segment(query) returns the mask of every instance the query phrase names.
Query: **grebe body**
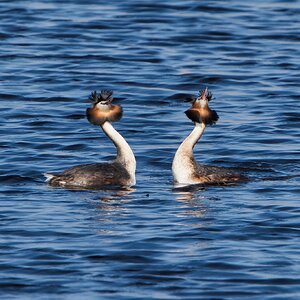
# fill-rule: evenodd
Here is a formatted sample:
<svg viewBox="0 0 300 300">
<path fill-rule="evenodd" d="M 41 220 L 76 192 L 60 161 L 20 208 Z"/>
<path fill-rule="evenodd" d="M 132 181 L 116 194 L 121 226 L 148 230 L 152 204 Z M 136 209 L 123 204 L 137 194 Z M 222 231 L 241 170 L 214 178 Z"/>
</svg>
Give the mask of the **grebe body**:
<svg viewBox="0 0 300 300">
<path fill-rule="evenodd" d="M 64 171 L 63 173 L 59 174 L 45 174 L 50 185 L 56 187 L 79 188 L 82 187 L 88 189 L 96 189 L 105 186 L 131 186 L 135 185 L 135 180 L 123 166 L 122 164 L 116 161 L 117 162 L 105 163 L 101 163 L 85 164 L 73 167 Z"/>
<path fill-rule="evenodd" d="M 175 184 L 185 185 L 194 184 L 227 184 L 245 180 L 246 178 L 242 175 L 226 168 L 198 164 L 194 158 L 193 149 L 195 145 L 204 133 L 206 126 L 215 124 L 219 118 L 217 113 L 209 108 L 208 103 L 211 99 L 212 95 L 207 88 L 201 92 L 199 96 L 193 103 L 192 107 L 185 112 L 188 118 L 192 120 L 195 125 L 192 131 L 179 147 L 175 154 L 172 165 L 172 171 Z"/>
<path fill-rule="evenodd" d="M 120 120 L 122 116 L 122 108 L 118 105 L 112 105 L 112 91 L 103 90 L 100 94 L 92 93 L 91 98 L 93 102 L 92 108 L 87 108 L 87 117 L 90 123 L 100 126 L 105 134 L 110 138 L 116 147 L 117 151 L 117 156 L 112 162 L 87 164 L 80 165 L 70 168 L 59 174 L 45 174 L 46 180 L 51 186 L 73 188 L 96 189 L 105 186 L 132 186 L 136 184 L 135 174 L 136 168 L 136 162 L 134 154 L 130 146 L 118 131 L 112 126 L 111 122 Z"/>
</svg>

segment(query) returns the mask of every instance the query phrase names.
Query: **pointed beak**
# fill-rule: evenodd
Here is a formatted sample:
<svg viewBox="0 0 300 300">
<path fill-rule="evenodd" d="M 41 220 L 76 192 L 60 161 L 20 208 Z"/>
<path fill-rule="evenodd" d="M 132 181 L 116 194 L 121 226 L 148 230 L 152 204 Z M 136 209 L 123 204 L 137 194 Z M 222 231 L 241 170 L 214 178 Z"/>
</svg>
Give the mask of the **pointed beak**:
<svg viewBox="0 0 300 300">
<path fill-rule="evenodd" d="M 201 97 L 203 100 L 207 100 L 208 91 L 208 87 L 206 87 L 203 91 Z"/>
</svg>

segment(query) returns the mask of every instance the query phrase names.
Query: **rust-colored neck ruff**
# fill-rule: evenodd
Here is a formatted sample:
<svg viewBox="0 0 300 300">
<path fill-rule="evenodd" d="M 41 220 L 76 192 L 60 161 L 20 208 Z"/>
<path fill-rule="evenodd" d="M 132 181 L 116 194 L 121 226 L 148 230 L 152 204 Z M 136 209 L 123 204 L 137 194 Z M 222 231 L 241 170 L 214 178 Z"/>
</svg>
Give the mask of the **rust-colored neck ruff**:
<svg viewBox="0 0 300 300">
<path fill-rule="evenodd" d="M 217 113 L 216 112 L 216 111 L 210 109 L 207 103 L 201 107 L 200 103 L 196 103 L 198 102 L 196 99 L 196 101 L 191 108 L 186 111 L 185 112 L 185 113 L 189 119 L 190 119 L 194 122 L 200 123 L 204 123 L 206 125 L 212 125 L 216 123 L 219 118 Z"/>
<path fill-rule="evenodd" d="M 216 111 L 210 109 L 208 103 L 210 102 L 212 98 L 212 93 L 208 91 L 208 90 L 207 86 L 203 91 L 201 91 L 199 95 L 194 101 L 191 108 L 186 111 L 185 112 L 185 113 L 189 119 L 190 119 L 194 122 L 200 123 L 204 123 L 206 125 L 212 125 L 216 123 L 219 118 L 217 113 L 216 112 Z"/>
<path fill-rule="evenodd" d="M 121 106 L 119 105 L 106 104 L 104 105 L 99 103 L 90 108 L 88 108 L 86 112 L 87 117 L 89 121 L 89 122 L 95 125 L 101 125 L 105 122 L 107 121 L 111 122 L 115 122 L 121 119 L 123 111 Z"/>
</svg>

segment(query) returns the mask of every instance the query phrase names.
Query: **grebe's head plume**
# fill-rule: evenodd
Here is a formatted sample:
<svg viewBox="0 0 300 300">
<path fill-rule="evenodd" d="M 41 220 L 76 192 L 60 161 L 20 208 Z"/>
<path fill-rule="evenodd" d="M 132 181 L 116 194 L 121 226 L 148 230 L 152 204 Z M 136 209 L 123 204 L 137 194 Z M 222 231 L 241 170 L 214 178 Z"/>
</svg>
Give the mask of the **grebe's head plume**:
<svg viewBox="0 0 300 300">
<path fill-rule="evenodd" d="M 199 94 L 196 100 L 200 100 L 211 101 L 212 99 L 212 94 L 209 90 L 208 92 L 208 88 L 207 86 L 204 90 L 200 91 L 199 90 Z"/>
<path fill-rule="evenodd" d="M 215 110 L 211 110 L 208 105 L 208 103 L 212 98 L 212 93 L 208 91 L 208 87 L 207 86 L 204 90 L 199 92 L 199 96 L 193 101 L 192 106 L 191 108 L 186 111 L 185 112 L 188 118 L 197 123 L 203 123 L 206 125 L 212 125 L 216 123 L 219 118 L 219 117 Z"/>
<path fill-rule="evenodd" d="M 92 102 L 92 108 L 88 108 L 86 112 L 87 117 L 90 123 L 97 125 L 101 125 L 107 121 L 112 122 L 119 121 L 122 117 L 123 111 L 121 105 L 114 105 L 110 103 L 113 101 L 113 91 L 109 90 L 103 90 L 99 93 L 95 92 L 97 91 L 92 92 L 89 98 Z"/>
<path fill-rule="evenodd" d="M 106 103 L 107 105 L 110 104 L 113 100 L 113 95 L 112 97 L 113 91 L 111 90 L 101 90 L 100 94 L 99 92 L 98 94 L 97 91 L 92 92 L 89 98 L 93 103 L 93 104 L 97 104 L 101 102 L 101 104 L 105 105 Z"/>
</svg>

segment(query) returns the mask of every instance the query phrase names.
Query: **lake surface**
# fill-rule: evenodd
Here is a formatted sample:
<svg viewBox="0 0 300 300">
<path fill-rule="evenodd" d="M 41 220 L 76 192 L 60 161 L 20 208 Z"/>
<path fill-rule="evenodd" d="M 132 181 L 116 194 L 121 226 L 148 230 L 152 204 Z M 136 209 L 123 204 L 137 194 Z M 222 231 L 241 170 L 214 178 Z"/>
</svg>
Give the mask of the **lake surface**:
<svg viewBox="0 0 300 300">
<path fill-rule="evenodd" d="M 300 90 L 300 1 L 255 1 L 148 1 L 144 0 L 110 1 L 83 0 L 55 1 L 30 1 L 9 0 L 0 2 L 0 71 L 1 128 L 0 275 L 0 299 L 268 299 L 300 299 L 300 190 L 299 186 Z M 131 190 L 74 191 L 52 188 L 45 184 L 43 173 L 61 171 L 73 165 L 111 160 L 116 150 L 99 128 L 88 123 L 85 117 L 90 91 L 105 89 L 112 89 L 124 111 L 124 118 L 114 125 L 132 146 L 137 158 L 137 185 Z M 208 128 L 195 148 L 195 156 L 199 162 L 237 169 L 251 177 L 249 182 L 234 186 L 173 189 L 171 165 L 176 148 L 194 127 L 183 112 L 191 105 L 184 101 L 188 95 L 196 95 L 206 84 L 215 96 L 210 106 L 218 112 L 220 119 L 216 125 Z"/>
</svg>

